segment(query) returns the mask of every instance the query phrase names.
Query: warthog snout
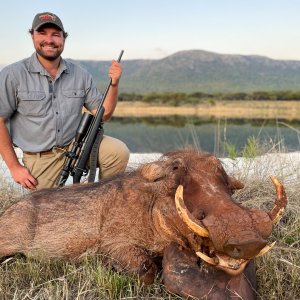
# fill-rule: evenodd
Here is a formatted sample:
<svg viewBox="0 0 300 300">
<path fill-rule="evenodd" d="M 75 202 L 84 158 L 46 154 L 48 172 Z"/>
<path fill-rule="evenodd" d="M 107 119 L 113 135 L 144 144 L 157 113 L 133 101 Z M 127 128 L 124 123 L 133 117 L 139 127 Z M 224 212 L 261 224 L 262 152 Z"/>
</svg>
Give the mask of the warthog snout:
<svg viewBox="0 0 300 300">
<path fill-rule="evenodd" d="M 258 238 L 254 240 L 250 240 L 238 241 L 230 240 L 225 244 L 224 249 L 225 253 L 231 257 L 239 259 L 240 258 L 248 258 L 248 259 L 252 258 L 259 253 L 261 249 L 262 249 L 267 245 L 267 241 L 260 238 Z"/>
</svg>

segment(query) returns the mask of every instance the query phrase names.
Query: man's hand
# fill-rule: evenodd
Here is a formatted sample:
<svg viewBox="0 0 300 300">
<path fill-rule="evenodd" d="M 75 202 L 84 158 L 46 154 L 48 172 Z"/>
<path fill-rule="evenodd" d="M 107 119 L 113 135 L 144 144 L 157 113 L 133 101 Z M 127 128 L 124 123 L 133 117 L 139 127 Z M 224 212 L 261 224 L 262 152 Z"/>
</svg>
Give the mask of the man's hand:
<svg viewBox="0 0 300 300">
<path fill-rule="evenodd" d="M 10 169 L 11 174 L 15 182 L 23 186 L 24 188 L 32 190 L 36 189 L 36 185 L 38 184 L 37 180 L 32 176 L 27 168 L 21 165 L 19 165 Z"/>
<path fill-rule="evenodd" d="M 113 60 L 111 65 L 109 69 L 109 73 L 108 74 L 109 76 L 112 80 L 112 86 L 114 86 L 118 85 L 120 78 L 122 74 L 122 67 L 120 63 L 119 63 L 115 60 Z"/>
</svg>

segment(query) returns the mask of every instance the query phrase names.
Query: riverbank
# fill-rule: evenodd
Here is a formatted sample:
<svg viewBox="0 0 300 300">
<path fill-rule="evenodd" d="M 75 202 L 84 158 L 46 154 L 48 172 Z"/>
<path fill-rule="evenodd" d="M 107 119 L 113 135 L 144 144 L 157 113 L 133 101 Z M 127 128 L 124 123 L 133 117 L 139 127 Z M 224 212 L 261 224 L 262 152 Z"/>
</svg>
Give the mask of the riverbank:
<svg viewBox="0 0 300 300">
<path fill-rule="evenodd" d="M 288 153 L 269 153 L 250 159 L 239 157 L 235 159 L 225 158 L 219 158 L 228 174 L 234 175 L 236 177 L 243 180 L 251 180 L 251 178 L 258 178 L 262 181 L 269 181 L 269 177 L 272 175 L 277 177 L 284 183 L 292 183 L 299 182 L 300 176 L 300 152 L 292 152 Z M 140 164 L 151 162 L 160 158 L 163 153 L 131 153 L 130 156 L 128 166 L 128 170 L 137 168 Z M 8 184 L 13 185 L 16 189 L 20 189 L 20 186 L 14 183 L 4 162 L 0 155 L 0 183 L 6 182 Z M 20 149 L 15 149 L 19 160 L 21 163 L 23 154 Z M 72 177 L 70 176 L 67 181 L 67 185 L 72 184 Z"/>
<path fill-rule="evenodd" d="M 118 102 L 114 116 L 119 117 L 135 117 L 158 116 L 183 115 L 205 117 L 211 116 L 219 118 L 251 119 L 274 119 L 274 118 L 292 121 L 293 120 L 300 120 L 300 101 L 228 101 L 230 100 L 223 101 L 219 100 L 212 103 L 208 102 L 204 102 L 194 106 L 182 106 L 178 107 L 163 105 L 154 105 L 141 102 Z"/>
</svg>

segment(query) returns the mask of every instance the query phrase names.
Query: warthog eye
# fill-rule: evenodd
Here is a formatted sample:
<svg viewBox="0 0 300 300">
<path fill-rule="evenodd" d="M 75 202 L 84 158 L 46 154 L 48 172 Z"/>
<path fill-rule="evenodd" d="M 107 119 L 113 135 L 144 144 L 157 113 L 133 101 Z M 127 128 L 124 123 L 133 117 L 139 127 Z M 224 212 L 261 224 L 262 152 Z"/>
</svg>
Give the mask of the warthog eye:
<svg viewBox="0 0 300 300">
<path fill-rule="evenodd" d="M 172 164 L 172 169 L 173 171 L 178 170 L 184 166 L 183 162 L 182 160 L 178 158 L 179 159 L 174 160 L 174 162 Z"/>
<path fill-rule="evenodd" d="M 196 218 L 196 219 L 201 221 L 202 220 L 206 217 L 206 215 L 203 211 L 199 211 L 194 214 Z"/>
</svg>

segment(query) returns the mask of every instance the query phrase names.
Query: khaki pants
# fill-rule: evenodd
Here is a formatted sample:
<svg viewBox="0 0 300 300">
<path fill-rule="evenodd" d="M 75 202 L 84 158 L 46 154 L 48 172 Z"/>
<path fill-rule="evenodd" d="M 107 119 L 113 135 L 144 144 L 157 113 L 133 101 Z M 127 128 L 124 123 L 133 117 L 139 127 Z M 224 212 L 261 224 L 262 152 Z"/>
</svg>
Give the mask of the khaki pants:
<svg viewBox="0 0 300 300">
<path fill-rule="evenodd" d="M 23 154 L 23 161 L 24 165 L 38 181 L 37 190 L 56 187 L 56 181 L 60 173 L 66 159 L 65 154 L 66 149 L 54 149 L 52 152 Z M 101 178 L 107 178 L 125 171 L 129 158 L 129 151 L 126 145 L 120 140 L 104 135 L 100 146 L 98 158 L 98 163 L 101 171 L 99 172 Z"/>
</svg>

